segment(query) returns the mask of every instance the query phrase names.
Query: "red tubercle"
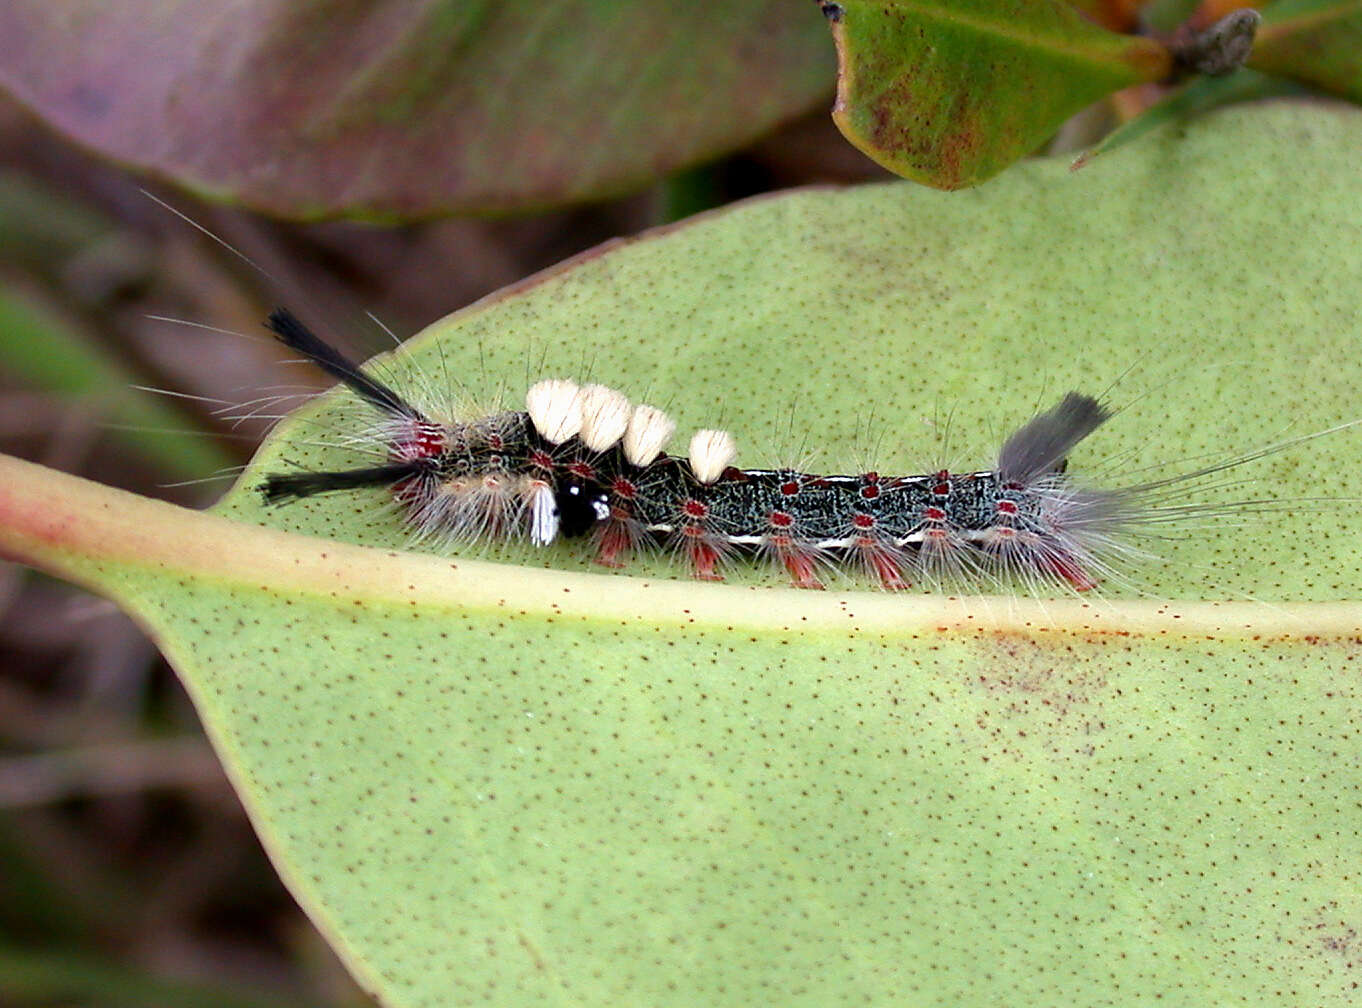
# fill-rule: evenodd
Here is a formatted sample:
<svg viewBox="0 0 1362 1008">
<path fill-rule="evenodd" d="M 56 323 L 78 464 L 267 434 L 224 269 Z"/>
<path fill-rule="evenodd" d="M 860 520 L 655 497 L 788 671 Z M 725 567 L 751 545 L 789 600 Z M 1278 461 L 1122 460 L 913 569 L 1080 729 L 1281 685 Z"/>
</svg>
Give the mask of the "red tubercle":
<svg viewBox="0 0 1362 1008">
<path fill-rule="evenodd" d="M 868 500 L 873 500 L 879 497 L 880 493 L 880 487 L 875 483 L 871 482 L 861 487 L 859 493 L 862 498 Z"/>
<path fill-rule="evenodd" d="M 790 529 L 794 524 L 794 519 L 792 515 L 786 512 L 778 511 L 772 511 L 768 517 L 768 523 L 771 528 L 778 529 Z"/>
<path fill-rule="evenodd" d="M 951 474 L 946 470 L 942 470 L 933 475 L 936 482 L 930 492 L 935 496 L 943 497 L 949 496 L 952 491 L 951 482 Z"/>
<path fill-rule="evenodd" d="M 572 476 L 585 481 L 594 481 L 596 477 L 596 470 L 594 466 L 582 460 L 578 459 L 568 463 L 566 467 L 567 472 Z"/>
<path fill-rule="evenodd" d="M 1000 500 L 996 502 L 996 509 L 998 513 L 1008 515 L 1017 515 L 1019 510 L 1016 502 L 1009 500 Z"/>
<path fill-rule="evenodd" d="M 555 467 L 555 461 L 550 454 L 541 450 L 536 450 L 531 453 L 528 461 L 531 467 L 546 472 L 552 472 Z"/>
<path fill-rule="evenodd" d="M 412 421 L 408 432 L 394 442 L 390 449 L 390 455 L 393 459 L 401 461 L 413 461 L 437 457 L 444 451 L 447 442 L 444 428 L 429 421 Z"/>
<path fill-rule="evenodd" d="M 638 493 L 638 488 L 636 484 L 624 477 L 617 477 L 611 482 L 610 492 L 613 496 L 622 500 L 632 501 L 637 499 Z"/>
<path fill-rule="evenodd" d="M 783 496 L 789 497 L 796 496 L 800 490 L 800 485 L 797 481 L 791 480 L 781 484 L 780 491 Z"/>
<path fill-rule="evenodd" d="M 693 498 L 687 498 L 682 505 L 681 510 L 685 517 L 695 520 L 702 520 L 708 517 L 709 509 L 704 503 Z"/>
<path fill-rule="evenodd" d="M 922 516 L 925 521 L 937 523 L 944 522 L 947 516 L 946 511 L 941 508 L 933 506 L 928 506 L 922 509 Z"/>
</svg>

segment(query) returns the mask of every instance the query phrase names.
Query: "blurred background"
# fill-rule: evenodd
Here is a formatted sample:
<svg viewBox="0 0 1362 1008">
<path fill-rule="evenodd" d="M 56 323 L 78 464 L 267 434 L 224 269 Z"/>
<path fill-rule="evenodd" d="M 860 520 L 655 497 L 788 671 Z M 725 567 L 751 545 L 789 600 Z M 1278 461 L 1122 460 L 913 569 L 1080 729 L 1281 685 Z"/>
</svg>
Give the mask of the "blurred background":
<svg viewBox="0 0 1362 1008">
<path fill-rule="evenodd" d="M 828 117 L 835 71 L 830 40 L 816 6 L 752 3 L 798 21 L 800 55 L 758 23 L 720 47 L 744 73 L 802 60 L 801 83 L 756 115 L 736 100 L 704 114 L 724 127 L 671 154 L 655 143 L 643 167 L 569 193 L 498 196 L 460 195 L 455 216 L 435 204 L 345 212 L 344 201 L 251 212 L 260 195 L 218 184 L 209 203 L 173 182 L 166 164 L 119 165 L 132 156 L 79 126 L 62 103 L 75 93 L 87 108 L 93 79 L 107 105 L 125 88 L 146 117 L 165 114 L 164 131 L 198 98 L 184 80 L 176 111 L 149 109 L 133 55 L 114 77 L 91 68 L 86 39 L 66 35 L 52 51 L 19 2 L 0 21 L 0 450 L 127 490 L 197 508 L 212 505 L 268 428 L 267 420 L 240 421 L 241 404 L 286 388 L 302 395 L 326 383 L 267 339 L 260 322 L 276 303 L 305 303 L 333 325 L 333 338 L 361 359 L 392 344 L 370 313 L 400 339 L 480 297 L 602 242 L 771 190 L 888 177 L 841 138 Z M 204 738 L 174 674 L 134 624 L 103 600 L 20 567 L 0 563 L 0 1005 L 360 1005 L 368 1003 L 278 881 Z M 594 88 L 586 121 L 616 121 L 623 105 L 679 131 L 693 110 L 683 93 L 654 96 L 635 73 Z M 214 50 L 213 103 L 232 108 L 231 88 L 259 83 L 244 61 L 233 76 Z M 451 150 L 517 127 L 513 107 L 451 140 Z M 254 268 L 193 226 L 219 236 L 260 268 Z M 632 144 L 627 129 L 599 143 Z M 306 72 L 286 66 L 284 78 L 296 84 Z"/>
</svg>

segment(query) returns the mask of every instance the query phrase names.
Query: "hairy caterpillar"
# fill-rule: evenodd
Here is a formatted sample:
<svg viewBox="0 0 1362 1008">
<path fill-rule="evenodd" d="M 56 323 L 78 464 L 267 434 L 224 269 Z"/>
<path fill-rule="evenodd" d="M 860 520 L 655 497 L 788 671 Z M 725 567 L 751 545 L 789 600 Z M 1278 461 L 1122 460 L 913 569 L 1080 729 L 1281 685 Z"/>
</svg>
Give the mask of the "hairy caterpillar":
<svg viewBox="0 0 1362 1008">
<path fill-rule="evenodd" d="M 530 387 L 524 410 L 506 410 L 464 420 L 433 416 L 341 354 L 285 309 L 277 309 L 266 324 L 277 338 L 353 390 L 379 417 L 371 436 L 388 457 L 377 464 L 349 469 L 268 474 L 258 488 L 268 503 L 280 504 L 312 495 L 375 486 L 387 486 L 419 538 L 445 544 L 521 537 L 540 547 L 562 538 L 590 538 L 598 564 L 622 567 L 634 551 L 670 547 L 684 555 L 695 578 L 720 581 L 722 566 L 739 552 L 764 558 L 784 571 L 797 588 L 821 588 L 820 569 L 849 561 L 888 590 L 957 576 L 988 581 L 1016 580 L 1086 591 L 1111 574 L 1143 525 L 1229 509 L 1224 506 L 1153 502 L 1179 484 L 1256 459 L 1329 431 L 1288 441 L 1187 473 L 1121 488 L 1090 487 L 1067 472 L 1067 454 L 1110 417 L 1112 411 L 1095 397 L 1071 392 L 1006 438 L 992 468 L 962 473 L 821 475 L 786 469 L 738 469 L 734 438 L 725 431 L 701 430 L 692 437 L 685 458 L 664 452 L 676 426 L 665 413 L 603 386 L 548 379 Z M 1271 505 L 1269 501 L 1240 501 L 1235 511 Z"/>
</svg>

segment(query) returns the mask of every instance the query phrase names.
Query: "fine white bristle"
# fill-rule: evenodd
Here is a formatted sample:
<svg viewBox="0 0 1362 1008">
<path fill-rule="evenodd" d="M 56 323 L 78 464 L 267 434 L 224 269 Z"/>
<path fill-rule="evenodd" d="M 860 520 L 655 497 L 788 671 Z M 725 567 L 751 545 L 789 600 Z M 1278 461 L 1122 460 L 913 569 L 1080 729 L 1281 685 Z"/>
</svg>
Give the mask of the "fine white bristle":
<svg viewBox="0 0 1362 1008">
<path fill-rule="evenodd" d="M 623 438 L 629 426 L 631 411 L 631 404 L 628 398 L 620 392 L 601 385 L 594 384 L 583 387 L 581 396 L 583 418 L 580 437 L 583 443 L 590 451 L 600 452 L 612 447 Z"/>
<path fill-rule="evenodd" d="M 660 455 L 675 431 L 677 425 L 666 413 L 652 406 L 640 404 L 634 410 L 623 439 L 624 455 L 630 464 L 640 467 L 650 465 Z"/>
<path fill-rule="evenodd" d="M 547 483 L 536 481 L 532 486 L 528 494 L 530 502 L 530 533 L 532 543 L 536 546 L 545 546 L 553 542 L 557 535 L 559 524 L 558 512 L 553 491 Z"/>
<path fill-rule="evenodd" d="M 694 435 L 690 443 L 689 454 L 690 465 L 693 473 L 700 482 L 706 484 L 715 482 L 737 457 L 737 444 L 729 432 L 716 430 L 701 430 Z"/>
<path fill-rule="evenodd" d="M 581 429 L 583 420 L 582 391 L 574 382 L 552 379 L 539 382 L 530 388 L 526 397 L 527 412 L 536 431 L 551 444 L 560 444 L 577 435 Z"/>
</svg>

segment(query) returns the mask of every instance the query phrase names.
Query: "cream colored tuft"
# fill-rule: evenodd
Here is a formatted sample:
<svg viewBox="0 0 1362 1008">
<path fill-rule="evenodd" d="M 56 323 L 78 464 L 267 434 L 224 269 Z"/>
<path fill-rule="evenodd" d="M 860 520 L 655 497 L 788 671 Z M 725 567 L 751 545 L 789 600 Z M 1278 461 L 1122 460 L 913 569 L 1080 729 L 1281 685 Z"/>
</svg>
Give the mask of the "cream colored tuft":
<svg viewBox="0 0 1362 1008">
<path fill-rule="evenodd" d="M 677 425 L 667 414 L 653 406 L 640 404 L 634 408 L 623 441 L 624 454 L 630 464 L 641 467 L 649 465 L 660 455 L 675 431 Z"/>
<path fill-rule="evenodd" d="M 617 443 L 624 437 L 629 425 L 632 407 L 628 398 L 620 392 L 598 384 L 593 384 L 582 388 L 582 407 L 583 419 L 580 438 L 587 448 L 596 452 L 604 451 Z"/>
<path fill-rule="evenodd" d="M 701 430 L 694 435 L 690 443 L 689 458 L 692 472 L 699 481 L 706 484 L 715 482 L 737 457 L 737 448 L 735 440 L 729 432 L 716 430 Z"/>
<path fill-rule="evenodd" d="M 541 381 L 530 388 L 526 397 L 527 412 L 536 431 L 551 444 L 560 444 L 577 435 L 581 429 L 583 418 L 581 389 L 574 382 L 553 379 Z"/>
</svg>

